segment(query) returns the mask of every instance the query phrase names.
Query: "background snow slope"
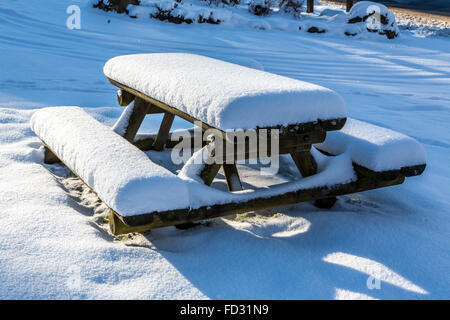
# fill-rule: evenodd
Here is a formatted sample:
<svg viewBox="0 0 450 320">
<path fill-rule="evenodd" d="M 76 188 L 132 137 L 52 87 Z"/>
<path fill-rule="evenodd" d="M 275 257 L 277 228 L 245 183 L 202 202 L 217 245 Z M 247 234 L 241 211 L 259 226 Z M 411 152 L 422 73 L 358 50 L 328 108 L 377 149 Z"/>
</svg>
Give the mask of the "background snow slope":
<svg viewBox="0 0 450 320">
<path fill-rule="evenodd" d="M 416 38 L 405 32 L 397 40 L 369 40 L 272 30 L 256 31 L 209 25 L 176 25 L 143 19 L 133 20 L 123 16 L 82 8 L 82 30 L 68 30 L 65 25 L 67 5 L 81 2 L 53 0 L 4 1 L 0 8 L 0 203 L 0 298 L 315 298 L 322 299 L 369 298 L 388 299 L 393 298 L 446 299 L 450 297 L 450 276 L 449 170 L 450 43 L 448 38 Z M 94 218 L 92 210 L 71 198 L 58 176 L 42 165 L 41 144 L 31 131 L 28 122 L 34 108 L 51 105 L 81 105 L 105 124 L 112 124 L 122 111 L 115 101 L 116 89 L 107 82 L 102 71 L 103 64 L 112 56 L 142 52 L 192 52 L 245 64 L 262 65 L 265 70 L 331 88 L 344 97 L 350 116 L 402 132 L 415 138 L 425 145 L 428 166 L 423 176 L 410 179 L 404 185 L 342 197 L 332 210 L 320 210 L 307 203 L 276 209 L 272 217 L 259 217 L 243 220 L 219 220 L 208 227 L 203 226 L 184 231 L 169 227 L 124 241 L 115 241 Z M 368 289 L 367 282 L 372 276 L 381 280 L 381 289 Z M 155 117 L 145 123 L 146 131 L 155 131 L 160 120 Z M 268 181 L 279 183 L 295 171 L 286 171 Z M 174 125 L 179 128 L 189 126 L 177 119 Z M 265 183 L 253 178 L 250 183 Z M 63 169 L 53 166 L 53 172 Z"/>
</svg>

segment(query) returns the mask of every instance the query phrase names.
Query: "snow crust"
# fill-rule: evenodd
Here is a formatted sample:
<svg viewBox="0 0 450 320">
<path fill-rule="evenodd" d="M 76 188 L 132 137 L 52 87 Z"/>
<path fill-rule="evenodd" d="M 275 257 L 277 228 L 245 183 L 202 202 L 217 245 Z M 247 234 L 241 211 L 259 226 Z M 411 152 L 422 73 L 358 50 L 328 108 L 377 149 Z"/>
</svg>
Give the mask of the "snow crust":
<svg viewBox="0 0 450 320">
<path fill-rule="evenodd" d="M 252 129 L 258 127 L 284 125 L 346 117 L 346 109 L 342 98 L 332 90 L 313 84 L 203 56 L 185 53 L 159 53 L 157 54 L 143 54 L 119 56 L 111 59 L 104 65 L 104 72 L 106 76 L 186 113 L 218 129 Z"/>
<path fill-rule="evenodd" d="M 327 136 L 324 142 L 316 145 L 323 150 L 335 154 L 348 153 L 353 161 L 360 165 L 375 171 L 383 171 L 399 169 L 403 167 L 426 164 L 426 154 L 422 145 L 414 139 L 403 134 L 365 122 L 354 119 L 348 118 L 344 127 L 339 131 L 335 131 L 327 132 Z"/>
<path fill-rule="evenodd" d="M 81 179 L 91 187 L 108 206 L 123 216 L 139 214 L 170 209 L 184 208 L 188 207 L 188 195 L 185 183 L 166 169 L 154 163 L 142 152 L 108 127 L 98 122 L 79 107 L 52 107 L 42 109 L 36 112 L 30 120 L 31 128 L 64 162 L 68 167 L 74 170 Z"/>
</svg>

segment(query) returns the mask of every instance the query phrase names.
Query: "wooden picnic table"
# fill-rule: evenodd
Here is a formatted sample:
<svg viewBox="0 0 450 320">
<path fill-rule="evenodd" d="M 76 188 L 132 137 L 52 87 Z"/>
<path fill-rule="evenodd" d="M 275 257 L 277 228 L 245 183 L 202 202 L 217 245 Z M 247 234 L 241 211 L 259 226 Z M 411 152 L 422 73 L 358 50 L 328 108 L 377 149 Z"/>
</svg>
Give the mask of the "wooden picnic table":
<svg viewBox="0 0 450 320">
<path fill-rule="evenodd" d="M 160 113 L 164 114 L 158 133 L 153 137 L 148 138 L 146 141 L 139 141 L 138 145 L 144 150 L 154 150 L 161 151 L 169 142 L 169 146 L 173 146 L 169 139 L 171 126 L 176 115 L 194 124 L 201 123 L 203 130 L 214 129 L 223 132 L 223 138 L 226 139 L 226 132 L 217 128 L 215 128 L 197 119 L 186 113 L 159 101 L 123 84 L 109 78 L 107 79 L 121 90 L 117 94 L 118 101 L 121 106 L 127 106 L 134 101 L 134 107 L 127 127 L 125 131 L 124 137 L 128 140 L 133 143 L 137 133 L 146 115 L 151 114 Z M 315 174 L 317 170 L 317 165 L 314 159 L 311 155 L 310 150 L 312 144 L 323 142 L 326 136 L 326 132 L 340 129 L 345 125 L 346 118 L 335 119 L 305 123 L 296 123 L 285 127 L 281 126 L 259 128 L 255 128 L 257 131 L 261 129 L 269 130 L 276 129 L 280 131 L 279 142 L 280 147 L 279 154 L 290 154 L 302 176 L 305 177 Z M 232 191 L 238 191 L 234 187 L 241 184 L 237 169 L 235 163 L 224 163 L 223 168 L 229 190 Z M 213 172 L 208 173 L 205 183 L 210 184 L 219 170 L 221 166 L 209 166 Z M 231 181 L 239 181 L 238 185 Z M 226 151 L 222 154 L 226 155 Z M 324 200 L 320 203 L 324 204 Z"/>
</svg>

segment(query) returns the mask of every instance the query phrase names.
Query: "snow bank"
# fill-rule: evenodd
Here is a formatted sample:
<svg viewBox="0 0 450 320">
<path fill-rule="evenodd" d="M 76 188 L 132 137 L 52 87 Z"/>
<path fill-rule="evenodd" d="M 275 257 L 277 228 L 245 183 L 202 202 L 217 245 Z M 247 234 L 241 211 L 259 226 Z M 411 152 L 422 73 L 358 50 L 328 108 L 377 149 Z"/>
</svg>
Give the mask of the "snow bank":
<svg viewBox="0 0 450 320">
<path fill-rule="evenodd" d="M 346 117 L 346 109 L 342 98 L 332 90 L 313 84 L 198 55 L 183 53 L 165 53 L 163 54 L 145 54 L 118 56 L 108 61 L 104 67 L 104 72 L 106 76 L 180 110 L 212 126 L 223 130 L 240 128 L 245 129 L 268 126 L 285 125 Z"/>
<path fill-rule="evenodd" d="M 326 140 L 322 143 L 317 145 L 320 149 L 335 154 L 349 153 L 352 161 L 360 165 L 375 171 L 397 170 L 407 166 L 412 166 L 425 164 L 426 160 L 426 156 L 424 148 L 415 139 L 394 131 L 350 118 L 348 118 L 344 127 L 339 131 L 327 132 Z"/>
<path fill-rule="evenodd" d="M 65 163 L 69 167 L 75 171 L 85 183 L 89 185 L 108 206 L 123 216 L 139 214 L 172 209 L 187 208 L 189 204 L 187 189 L 184 182 L 166 169 L 154 163 L 141 151 L 106 126 L 98 122 L 78 107 L 53 107 L 39 110 L 32 117 L 30 123 L 32 129 Z"/>
</svg>

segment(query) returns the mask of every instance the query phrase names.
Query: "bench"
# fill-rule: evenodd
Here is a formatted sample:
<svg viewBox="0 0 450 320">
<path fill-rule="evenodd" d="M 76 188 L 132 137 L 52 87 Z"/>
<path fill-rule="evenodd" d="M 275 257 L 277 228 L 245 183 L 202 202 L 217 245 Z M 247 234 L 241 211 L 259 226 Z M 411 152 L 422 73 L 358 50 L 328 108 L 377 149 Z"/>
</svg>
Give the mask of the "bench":
<svg viewBox="0 0 450 320">
<path fill-rule="evenodd" d="M 110 208 L 124 216 L 171 209 L 180 209 L 189 207 L 188 191 L 185 183 L 175 175 L 166 169 L 152 162 L 143 152 L 106 126 L 98 122 L 79 107 L 53 107 L 42 109 L 34 113 L 30 121 L 31 128 L 40 139 L 44 141 L 48 149 L 53 153 L 102 199 L 105 204 Z"/>
<path fill-rule="evenodd" d="M 422 146 L 413 139 L 396 132 L 352 119 L 347 119 L 345 105 L 338 94 L 326 88 L 292 79 L 201 56 L 189 54 L 143 54 L 116 57 L 106 63 L 104 71 L 110 82 L 119 88 L 117 97 L 120 105 L 126 107 L 112 130 L 97 122 L 78 108 L 59 107 L 40 110 L 32 118 L 31 127 L 46 145 L 45 163 L 61 160 L 94 191 L 111 208 L 110 225 L 113 234 L 136 232 L 172 225 L 185 225 L 195 221 L 307 201 L 314 201 L 317 206 L 327 208 L 333 206 L 337 196 L 403 183 L 405 177 L 421 174 L 425 168 L 425 154 Z M 176 175 L 152 162 L 141 150 L 161 151 L 175 146 L 170 129 L 175 116 L 179 116 L 204 130 L 215 129 L 225 141 L 231 129 L 279 130 L 279 153 L 291 156 L 303 179 L 262 189 L 244 190 L 236 166 L 236 157 L 225 163 L 208 162 L 220 146 L 219 141 L 205 141 Z M 158 134 L 150 135 L 137 134 L 145 115 L 164 114 Z M 222 166 L 229 192 L 213 189 L 210 185 Z"/>
</svg>

